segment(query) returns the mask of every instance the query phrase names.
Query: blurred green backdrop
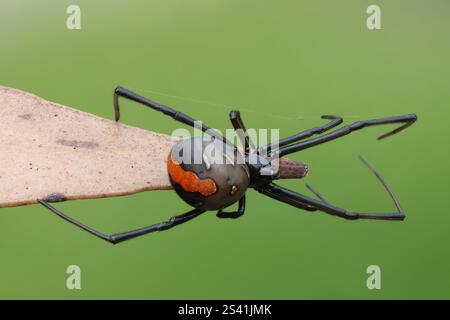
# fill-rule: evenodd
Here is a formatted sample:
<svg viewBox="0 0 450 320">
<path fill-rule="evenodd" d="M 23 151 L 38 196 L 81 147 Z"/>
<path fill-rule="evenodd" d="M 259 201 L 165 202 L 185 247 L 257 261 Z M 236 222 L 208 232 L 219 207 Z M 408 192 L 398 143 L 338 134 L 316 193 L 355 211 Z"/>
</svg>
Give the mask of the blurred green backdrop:
<svg viewBox="0 0 450 320">
<path fill-rule="evenodd" d="M 373 175 L 356 158 L 361 152 L 380 170 L 396 192 L 407 214 L 405 222 L 347 221 L 319 213 L 307 213 L 249 191 L 247 214 L 238 220 L 221 221 L 212 212 L 181 227 L 113 246 L 95 238 L 56 217 L 40 206 L 0 209 L 0 298 L 214 298 L 273 298 L 277 299 L 354 298 L 370 299 L 393 298 L 450 298 L 450 281 L 448 185 L 449 139 L 450 3 L 444 0 L 424 1 L 322 1 L 214 1 L 210 0 L 178 1 L 33 1 L 3 0 L 0 4 L 0 85 L 20 88 L 50 100 L 112 119 L 112 88 L 120 84 L 187 113 L 218 129 L 229 128 L 228 110 L 239 108 L 248 126 L 255 128 L 281 128 L 282 137 L 322 123 L 321 114 L 346 115 L 347 121 L 416 112 L 420 120 L 407 131 L 381 142 L 375 139 L 389 127 L 367 129 L 337 141 L 301 152 L 291 158 L 306 161 L 311 167 L 307 180 L 338 206 L 355 210 L 380 211 L 395 210 L 392 203 Z M 116 198 L 62 203 L 57 206 L 84 222 L 106 232 L 123 231 L 157 222 L 184 211 L 188 208 L 173 192 L 161 191 Z M 125 101 L 123 122 L 156 131 L 170 133 L 178 124 L 160 115 Z M 82 273 L 82 290 L 66 289 L 66 267 L 72 264 L 80 265 Z M 382 29 L 371 31 L 366 28 L 367 6 L 375 3 L 381 7 Z M 380 265 L 382 274 L 382 290 L 368 290 L 366 268 L 373 264 Z M 68 30 L 66 9 L 72 3 L 81 7 L 81 30 Z M 282 182 L 285 186 L 307 193 L 302 180 Z M 223 107 L 193 101 L 211 101 Z"/>
</svg>

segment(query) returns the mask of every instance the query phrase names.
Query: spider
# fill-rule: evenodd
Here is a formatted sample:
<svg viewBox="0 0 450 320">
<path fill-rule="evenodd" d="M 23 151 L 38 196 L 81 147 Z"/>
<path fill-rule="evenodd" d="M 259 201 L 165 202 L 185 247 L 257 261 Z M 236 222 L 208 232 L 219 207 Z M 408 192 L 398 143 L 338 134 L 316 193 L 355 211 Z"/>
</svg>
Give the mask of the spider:
<svg viewBox="0 0 450 320">
<path fill-rule="evenodd" d="M 307 183 L 306 187 L 318 198 L 312 198 L 276 184 L 275 180 L 281 178 L 304 178 L 309 170 L 305 164 L 283 158 L 284 156 L 334 140 L 367 127 L 386 124 L 401 123 L 400 127 L 381 135 L 378 139 L 386 138 L 407 128 L 417 120 L 417 115 L 411 114 L 356 122 L 337 128 L 344 120 L 338 116 L 326 115 L 321 118 L 329 121 L 326 124 L 306 130 L 254 150 L 246 129 L 238 111 L 231 111 L 229 115 L 232 125 L 238 134 L 243 146 L 242 151 L 216 131 L 201 123 L 201 130 L 214 138 L 196 137 L 183 140 L 174 146 L 168 156 L 167 165 L 168 174 L 172 185 L 179 196 L 194 209 L 186 213 L 172 217 L 167 221 L 134 230 L 108 235 L 102 233 L 73 219 L 43 200 L 38 200 L 41 204 L 62 218 L 95 236 L 114 244 L 153 232 L 166 230 L 195 218 L 207 211 L 215 210 L 219 218 L 238 218 L 244 214 L 246 199 L 245 193 L 250 187 L 262 194 L 300 209 L 311 211 L 321 211 L 331 215 L 351 220 L 360 219 L 402 220 L 406 217 L 397 198 L 384 179 L 369 162 L 360 156 L 360 158 L 378 178 L 392 199 L 397 209 L 396 212 L 378 214 L 348 211 L 331 204 L 318 192 Z M 120 121 L 119 96 L 134 101 L 173 118 L 174 120 L 190 126 L 195 127 L 199 122 L 190 116 L 158 103 L 119 86 L 114 91 L 115 120 Z M 234 159 L 231 163 L 213 161 L 211 154 L 204 151 L 213 148 L 224 159 Z M 190 160 L 196 157 L 201 161 L 180 161 L 180 154 L 191 150 Z M 223 210 L 237 202 L 239 208 L 235 211 L 225 211 Z M 279 158 L 279 169 L 275 168 L 272 159 Z"/>
</svg>

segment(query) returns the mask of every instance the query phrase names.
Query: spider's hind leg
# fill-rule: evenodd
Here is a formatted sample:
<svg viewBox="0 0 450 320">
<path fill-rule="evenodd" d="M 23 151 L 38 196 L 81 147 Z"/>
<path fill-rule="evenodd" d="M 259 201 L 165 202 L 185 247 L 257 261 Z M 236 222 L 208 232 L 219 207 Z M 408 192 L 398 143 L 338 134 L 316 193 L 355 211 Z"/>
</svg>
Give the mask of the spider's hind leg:
<svg viewBox="0 0 450 320">
<path fill-rule="evenodd" d="M 218 132 L 205 125 L 201 122 L 195 119 L 184 113 L 167 106 L 158 103 L 120 86 L 119 86 L 114 90 L 113 101 L 115 113 L 115 120 L 119 122 L 120 116 L 119 97 L 125 98 L 130 100 L 141 104 L 154 110 L 162 113 L 181 123 L 188 125 L 194 128 L 201 124 L 201 130 L 228 144 L 231 143 L 227 140 Z"/>
<path fill-rule="evenodd" d="M 205 212 L 205 210 L 195 209 L 181 215 L 175 216 L 166 221 L 148 226 L 129 231 L 118 233 L 111 235 L 107 235 L 92 228 L 76 220 L 54 207 L 48 202 L 44 200 L 38 200 L 38 202 L 61 218 L 97 237 L 110 243 L 115 244 L 153 232 L 166 230 L 178 225 L 186 222 L 196 217 Z"/>
<path fill-rule="evenodd" d="M 218 211 L 217 216 L 217 217 L 222 218 L 231 218 L 233 219 L 238 218 L 244 214 L 245 210 L 245 202 L 246 204 L 245 194 L 239 201 L 238 206 L 238 210 L 236 211 L 230 212 L 226 212 L 222 211 L 222 209 Z"/>
</svg>

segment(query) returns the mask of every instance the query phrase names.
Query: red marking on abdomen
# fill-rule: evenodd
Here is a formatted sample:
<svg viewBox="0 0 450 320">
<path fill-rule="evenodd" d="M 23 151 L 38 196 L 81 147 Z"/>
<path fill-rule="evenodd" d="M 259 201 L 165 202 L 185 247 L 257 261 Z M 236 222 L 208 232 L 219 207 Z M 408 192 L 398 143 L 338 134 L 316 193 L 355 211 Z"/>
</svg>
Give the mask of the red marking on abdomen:
<svg viewBox="0 0 450 320">
<path fill-rule="evenodd" d="M 217 190 L 216 184 L 213 180 L 209 178 L 205 179 L 201 179 L 194 173 L 189 171 L 185 171 L 180 164 L 173 160 L 170 152 L 169 154 L 167 163 L 168 171 L 169 175 L 173 181 L 181 186 L 184 191 L 189 192 L 198 192 L 206 197 L 214 194 Z"/>
</svg>

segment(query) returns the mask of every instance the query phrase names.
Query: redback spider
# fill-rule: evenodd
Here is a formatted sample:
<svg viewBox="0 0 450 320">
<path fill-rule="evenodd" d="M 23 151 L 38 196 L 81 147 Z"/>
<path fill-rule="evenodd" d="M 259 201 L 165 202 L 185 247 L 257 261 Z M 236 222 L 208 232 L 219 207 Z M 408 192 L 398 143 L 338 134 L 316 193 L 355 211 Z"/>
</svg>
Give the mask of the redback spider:
<svg viewBox="0 0 450 320">
<path fill-rule="evenodd" d="M 174 146 L 168 157 L 167 166 L 169 178 L 177 194 L 194 209 L 181 215 L 175 216 L 164 222 L 130 231 L 109 235 L 104 234 L 71 218 L 51 205 L 48 201 L 39 200 L 40 203 L 62 218 L 99 238 L 114 244 L 152 232 L 166 230 L 190 220 L 207 211 L 216 210 L 218 218 L 237 218 L 243 215 L 245 210 L 245 193 L 248 188 L 252 188 L 269 197 L 307 211 L 320 211 L 346 219 L 404 220 L 405 215 L 396 197 L 384 179 L 366 159 L 359 157 L 378 178 L 385 188 L 394 202 L 398 212 L 386 213 L 378 213 L 352 212 L 332 205 L 319 193 L 308 184 L 307 188 L 318 197 L 318 200 L 285 188 L 274 183 L 274 180 L 281 178 L 303 178 L 307 173 L 307 165 L 281 157 L 334 140 L 361 129 L 376 125 L 400 123 L 400 127 L 382 135 L 377 139 L 382 139 L 397 133 L 413 124 L 417 119 L 416 114 L 411 114 L 356 122 L 331 131 L 343 122 L 342 117 L 327 115 L 321 118 L 328 120 L 327 124 L 303 131 L 252 151 L 252 145 L 240 115 L 239 111 L 230 111 L 230 120 L 244 147 L 242 154 L 237 147 L 227 140 L 217 132 L 202 124 L 200 129 L 214 138 L 197 137 L 183 140 Z M 171 117 L 175 120 L 193 127 L 199 122 L 186 114 L 155 102 L 119 86 L 114 92 L 115 121 L 120 119 L 119 96 L 142 104 Z M 195 157 L 200 158 L 199 162 L 192 161 L 184 162 L 179 161 L 180 151 L 191 150 L 190 161 Z M 225 162 L 220 163 L 211 158 L 211 153 L 207 153 L 208 146 L 213 147 Z M 222 210 L 238 201 L 238 210 L 229 212 Z M 279 158 L 279 168 L 274 167 L 272 159 Z M 233 159 L 231 163 L 224 160 Z"/>
</svg>

